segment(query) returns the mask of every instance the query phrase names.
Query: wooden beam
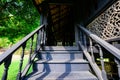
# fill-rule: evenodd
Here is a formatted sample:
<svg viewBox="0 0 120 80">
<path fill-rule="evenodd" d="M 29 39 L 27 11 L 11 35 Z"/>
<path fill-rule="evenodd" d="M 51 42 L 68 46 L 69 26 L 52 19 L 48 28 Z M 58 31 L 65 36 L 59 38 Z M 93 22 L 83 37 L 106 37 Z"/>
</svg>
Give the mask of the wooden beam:
<svg viewBox="0 0 120 80">
<path fill-rule="evenodd" d="M 48 4 L 53 5 L 74 5 L 71 3 L 51 3 L 51 2 Z"/>
</svg>

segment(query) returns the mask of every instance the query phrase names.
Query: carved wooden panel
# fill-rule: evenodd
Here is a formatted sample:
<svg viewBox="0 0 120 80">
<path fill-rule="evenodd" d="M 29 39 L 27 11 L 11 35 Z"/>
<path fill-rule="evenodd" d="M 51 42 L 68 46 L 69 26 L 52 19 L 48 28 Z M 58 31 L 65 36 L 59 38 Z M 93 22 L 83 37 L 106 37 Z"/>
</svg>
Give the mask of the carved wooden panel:
<svg viewBox="0 0 120 80">
<path fill-rule="evenodd" d="M 104 39 L 108 39 L 112 37 L 116 37 L 120 36 L 120 0 L 119 0 L 116 2 L 104 12 L 94 20 L 86 27 L 90 28 L 88 29 L 100 37 Z"/>
</svg>

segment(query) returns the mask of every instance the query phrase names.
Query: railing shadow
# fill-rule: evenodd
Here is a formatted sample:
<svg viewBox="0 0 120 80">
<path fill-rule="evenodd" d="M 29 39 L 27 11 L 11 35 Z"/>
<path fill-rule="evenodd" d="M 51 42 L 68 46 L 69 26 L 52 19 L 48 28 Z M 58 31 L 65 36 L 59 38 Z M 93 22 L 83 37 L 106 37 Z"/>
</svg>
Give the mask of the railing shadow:
<svg viewBox="0 0 120 80">
<path fill-rule="evenodd" d="M 70 62 L 75 59 L 75 54 L 71 52 L 70 54 L 69 52 L 70 56 L 70 60 L 66 61 L 70 63 L 66 63 L 65 66 L 65 72 L 60 75 L 57 79 L 63 79 L 67 77 L 70 73 L 71 71 L 72 73 L 72 66 Z"/>
<path fill-rule="evenodd" d="M 50 53 L 48 52 L 44 53 L 47 55 L 44 57 L 46 58 L 42 57 L 46 62 L 43 63 L 43 72 L 42 70 L 43 73 L 40 77 L 35 80 L 40 80 L 45 78 L 46 76 L 50 74 L 51 71 L 50 66 L 47 62 L 50 60 L 52 60 L 52 57 Z"/>
</svg>

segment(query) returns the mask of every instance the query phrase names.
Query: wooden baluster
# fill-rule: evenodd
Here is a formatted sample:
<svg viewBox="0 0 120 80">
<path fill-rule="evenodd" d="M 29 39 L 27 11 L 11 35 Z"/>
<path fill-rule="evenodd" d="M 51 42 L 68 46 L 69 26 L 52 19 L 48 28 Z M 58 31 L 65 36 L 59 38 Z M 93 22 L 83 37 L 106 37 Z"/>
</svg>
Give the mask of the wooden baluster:
<svg viewBox="0 0 120 80">
<path fill-rule="evenodd" d="M 4 72 L 2 78 L 2 80 L 7 80 L 8 73 L 9 67 L 11 63 L 12 57 L 12 55 L 9 55 L 11 56 L 7 56 L 9 57 L 5 59 L 4 64 Z"/>
<path fill-rule="evenodd" d="M 39 36 L 39 45 L 41 45 L 42 41 L 42 37 L 41 39 L 42 34 L 42 30 L 39 30 L 39 34 L 38 32 Z"/>
<path fill-rule="evenodd" d="M 43 27 L 41 31 L 41 45 L 44 45 L 45 43 L 45 27 Z"/>
<path fill-rule="evenodd" d="M 36 44 L 35 45 L 34 55 L 37 55 L 37 56 L 35 57 L 39 59 L 40 56 L 38 55 L 36 54 L 38 54 L 40 49 L 41 43 L 41 34 L 39 33 L 42 33 L 41 30 L 37 32 Z M 34 68 L 34 67 L 33 66 L 33 68 Z"/>
<path fill-rule="evenodd" d="M 41 36 L 40 38 L 40 31 L 38 31 L 37 34 L 36 43 L 36 47 L 35 51 L 37 52 L 40 48 L 41 43 L 40 40 Z"/>
<path fill-rule="evenodd" d="M 40 47 L 41 42 L 42 38 L 41 39 L 42 33 L 42 31 L 40 29 L 37 33 L 37 40 L 36 38 L 37 46 L 38 50 Z"/>
<path fill-rule="evenodd" d="M 78 41 L 81 41 L 82 43 L 82 33 L 79 29 L 79 33 L 77 37 L 78 37 Z"/>
<path fill-rule="evenodd" d="M 43 43 L 42 44 L 44 45 L 44 28 L 43 26 L 42 33 L 42 41 Z"/>
<path fill-rule="evenodd" d="M 96 46 L 99 48 L 100 60 L 102 68 L 102 76 L 104 80 L 107 80 L 107 76 L 104 66 L 104 61 L 103 54 L 101 46 L 97 44 Z"/>
<path fill-rule="evenodd" d="M 42 33 L 40 29 L 37 33 L 37 50 L 41 49 L 40 48 L 41 42 L 42 39 L 41 38 L 41 33 Z"/>
<path fill-rule="evenodd" d="M 31 63 L 31 56 L 33 49 L 32 51 L 33 43 L 34 36 L 32 36 L 31 39 L 30 51 L 29 58 L 29 63 Z"/>
<path fill-rule="evenodd" d="M 41 42 L 40 43 L 42 46 L 43 42 L 43 29 L 41 29 L 41 34 L 40 38 L 41 36 Z"/>
<path fill-rule="evenodd" d="M 120 80 L 120 59 L 119 61 L 116 57 L 115 60 L 115 61 L 117 65 L 118 69 L 118 74 L 119 80 Z"/>
<path fill-rule="evenodd" d="M 41 35 L 42 37 L 42 32 L 43 31 L 39 30 L 39 43 L 40 41 L 39 45 L 40 44 L 42 40 Z"/>
<path fill-rule="evenodd" d="M 44 46 L 46 43 L 46 27 L 44 27 Z"/>
<path fill-rule="evenodd" d="M 83 46 L 84 44 L 84 36 L 82 31 L 81 33 L 81 42 Z"/>
<path fill-rule="evenodd" d="M 93 45 L 92 40 L 93 39 L 89 38 L 90 46 L 90 50 L 92 58 L 93 63 L 95 63 L 95 60 L 93 50 Z"/>
<path fill-rule="evenodd" d="M 42 39 L 44 45 L 44 28 L 43 26 L 42 33 Z"/>
<path fill-rule="evenodd" d="M 86 39 L 86 35 L 84 33 L 83 37 L 84 45 L 87 50 L 87 44 Z"/>
<path fill-rule="evenodd" d="M 21 74 L 23 62 L 24 54 L 26 45 L 26 41 L 22 46 L 22 53 L 19 66 L 19 70 L 17 78 L 17 80 L 21 80 L 21 76 L 22 72 Z"/>
</svg>

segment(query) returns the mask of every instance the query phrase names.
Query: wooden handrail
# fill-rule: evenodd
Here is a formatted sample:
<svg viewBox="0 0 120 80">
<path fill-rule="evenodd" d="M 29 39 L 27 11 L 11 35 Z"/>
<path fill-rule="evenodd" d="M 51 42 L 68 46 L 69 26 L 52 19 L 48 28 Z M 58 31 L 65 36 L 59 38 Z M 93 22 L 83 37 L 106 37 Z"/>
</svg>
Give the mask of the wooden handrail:
<svg viewBox="0 0 120 80">
<path fill-rule="evenodd" d="M 97 76 L 99 80 L 107 80 L 107 77 L 106 72 L 104 68 L 104 63 L 103 59 L 105 59 L 103 57 L 102 48 L 106 49 L 108 52 L 112 54 L 114 59 L 115 59 L 115 63 L 117 64 L 118 68 L 118 77 L 120 77 L 120 66 L 119 68 L 120 64 L 120 50 L 104 40 L 100 38 L 96 35 L 92 33 L 83 26 L 81 25 L 77 25 L 78 29 L 82 35 L 78 37 L 82 37 L 79 39 L 81 39 L 79 43 L 79 45 L 83 52 L 85 56 L 89 62 L 94 71 Z M 89 54 L 87 50 L 88 50 L 87 46 L 85 45 L 89 45 L 92 49 L 93 46 L 92 45 L 93 42 L 97 44 L 98 45 L 100 46 L 96 46 L 99 48 L 100 58 L 100 59 L 102 70 L 100 70 L 96 64 L 95 60 L 93 60 L 95 56 L 93 55 L 93 51 L 91 51 L 91 55 Z M 90 39 L 90 41 L 87 40 Z M 92 44 L 91 42 L 92 40 Z"/>
<path fill-rule="evenodd" d="M 29 34 L 16 44 L 14 45 L 9 49 L 2 54 L 0 56 L 0 66 L 3 62 L 4 64 L 4 72 L 2 78 L 2 80 L 7 80 L 8 72 L 10 64 L 11 64 L 12 56 L 16 50 L 17 51 L 21 46 L 22 48 L 22 52 L 20 60 L 19 67 L 18 75 L 15 76 L 17 76 L 17 80 L 20 80 L 25 77 L 25 76 L 30 68 L 30 67 L 33 62 L 32 62 L 35 58 L 38 53 L 38 50 L 42 47 L 40 46 L 45 44 L 45 37 L 46 39 L 45 30 L 45 25 L 42 25 L 40 26 L 35 30 Z M 31 43 L 29 56 L 28 63 L 27 62 L 26 67 L 22 70 L 23 63 L 25 52 L 26 45 L 28 40 L 30 40 L 31 38 Z M 35 48 L 34 53 L 32 50 L 33 45 L 33 41 L 35 34 L 37 34 Z M 43 42 L 42 44 L 40 43 Z"/>
<path fill-rule="evenodd" d="M 99 80 L 105 80 L 103 79 L 101 74 L 102 74 L 101 70 L 99 68 L 96 63 L 93 62 L 92 58 L 89 53 L 88 53 L 86 48 L 80 43 L 82 42 L 80 42 L 78 43 L 80 48 L 81 48 L 83 52 L 90 64 L 97 76 Z"/>
<path fill-rule="evenodd" d="M 120 41 L 120 37 L 113 37 L 111 38 L 105 39 L 105 41 L 110 42 L 119 42 Z"/>
<path fill-rule="evenodd" d="M 17 49 L 21 47 L 22 45 L 23 44 L 29 39 L 42 28 L 45 26 L 43 25 L 41 25 L 41 26 L 36 29 L 36 30 L 29 34 L 20 41 L 14 45 L 9 49 L 2 54 L 0 56 L 0 64 L 9 56 L 14 53 Z"/>
<path fill-rule="evenodd" d="M 91 38 L 96 42 L 103 47 L 113 55 L 120 60 L 120 50 L 115 47 L 104 40 L 103 40 L 97 36 L 86 29 L 82 26 L 80 25 L 78 25 L 79 29 L 80 29 Z"/>
</svg>

